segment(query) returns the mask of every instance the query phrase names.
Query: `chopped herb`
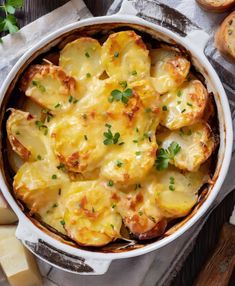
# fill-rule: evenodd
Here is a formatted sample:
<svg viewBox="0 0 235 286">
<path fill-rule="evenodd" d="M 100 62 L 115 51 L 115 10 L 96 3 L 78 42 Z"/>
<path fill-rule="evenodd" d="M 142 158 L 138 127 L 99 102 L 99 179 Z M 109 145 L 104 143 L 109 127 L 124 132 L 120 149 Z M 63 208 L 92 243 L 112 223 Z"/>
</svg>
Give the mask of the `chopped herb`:
<svg viewBox="0 0 235 286">
<path fill-rule="evenodd" d="M 63 227 L 65 225 L 65 221 L 63 220 L 61 220 L 60 223 Z"/>
<path fill-rule="evenodd" d="M 116 162 L 116 166 L 120 168 L 121 166 L 122 168 L 123 162 L 122 161 L 118 160 Z"/>
<path fill-rule="evenodd" d="M 87 52 L 86 51 L 85 56 L 88 58 L 90 58 L 90 54 Z"/>
<path fill-rule="evenodd" d="M 90 73 L 86 73 L 86 77 L 89 78 L 91 77 L 91 74 Z"/>
<path fill-rule="evenodd" d="M 138 134 L 139 132 L 139 130 L 136 126 L 135 130 Z"/>
<path fill-rule="evenodd" d="M 172 185 L 169 185 L 169 190 L 174 191 L 175 189 L 176 188 Z"/>
<path fill-rule="evenodd" d="M 58 207 L 58 204 L 56 203 L 51 207 L 54 208 Z"/>
<path fill-rule="evenodd" d="M 152 109 L 151 108 L 147 108 L 146 107 L 145 112 L 148 113 L 152 112 Z"/>
<path fill-rule="evenodd" d="M 113 181 L 111 180 L 109 181 L 108 181 L 107 185 L 111 187 L 114 185 Z"/>
<path fill-rule="evenodd" d="M 62 105 L 59 103 L 58 103 L 53 107 L 58 108 Z"/>
<path fill-rule="evenodd" d="M 57 175 L 55 174 L 53 174 L 51 178 L 53 179 L 57 179 Z"/>
<path fill-rule="evenodd" d="M 59 197 L 61 194 L 61 188 L 59 188 L 58 193 Z"/>
<path fill-rule="evenodd" d="M 92 208 L 92 212 L 95 213 L 95 210 L 93 206 Z"/>
<path fill-rule="evenodd" d="M 177 93 L 177 96 L 180 97 L 182 96 L 182 91 L 180 89 Z"/>
<path fill-rule="evenodd" d="M 107 128 L 111 128 L 112 126 L 110 124 L 106 123 L 105 125 Z"/>
<path fill-rule="evenodd" d="M 76 104 L 79 100 L 78 99 L 74 99 L 73 102 L 73 104 Z"/>
<path fill-rule="evenodd" d="M 88 138 L 87 135 L 84 135 L 84 138 L 87 142 Z"/>
<path fill-rule="evenodd" d="M 119 85 L 125 89 L 126 89 L 127 85 L 127 81 L 121 81 L 120 83 L 119 81 Z"/>
<path fill-rule="evenodd" d="M 46 88 L 38 81 L 37 80 L 33 80 L 32 82 L 33 86 L 37 87 L 42 93 L 46 92 Z"/>
<path fill-rule="evenodd" d="M 181 104 L 182 101 L 177 101 L 177 104 Z"/>
<path fill-rule="evenodd" d="M 117 58 L 119 57 L 119 52 L 116 51 L 114 54 L 114 57 Z"/>
<path fill-rule="evenodd" d="M 173 141 L 167 149 L 161 148 L 159 151 L 159 153 L 155 162 L 155 165 L 158 170 L 162 170 L 167 169 L 169 164 L 170 160 L 173 160 L 174 158 L 178 153 L 181 149 L 181 147 L 177 142 Z"/>
<path fill-rule="evenodd" d="M 57 167 L 57 169 L 64 171 L 66 171 L 65 165 L 62 163 L 60 163 Z"/>
<path fill-rule="evenodd" d="M 138 143 L 138 140 L 136 139 L 132 141 L 134 142 L 132 143 Z"/>
<path fill-rule="evenodd" d="M 144 214 L 142 213 L 144 212 L 140 211 L 137 213 L 141 216 Z"/>
<path fill-rule="evenodd" d="M 116 204 L 112 204 L 111 208 L 112 206 L 113 210 L 116 206 Z"/>
<path fill-rule="evenodd" d="M 121 145 L 125 144 L 125 142 L 121 142 L 117 145 Z"/>
<path fill-rule="evenodd" d="M 114 229 L 114 225 L 112 224 L 109 225 L 113 228 L 111 229 Z"/>
<path fill-rule="evenodd" d="M 37 160 L 42 160 L 42 159 L 41 155 L 37 155 Z"/>
<path fill-rule="evenodd" d="M 141 151 L 138 151 L 134 153 L 138 156 L 139 155 L 141 155 Z"/>
<path fill-rule="evenodd" d="M 183 113 L 187 110 L 185 109 L 184 109 L 180 112 Z"/>
<path fill-rule="evenodd" d="M 167 111 L 168 110 L 167 106 L 163 106 L 162 109 L 163 111 Z"/>
<path fill-rule="evenodd" d="M 118 89 L 112 91 L 111 93 L 111 97 L 109 97 L 108 101 L 110 102 L 117 101 L 121 101 L 125 104 L 127 104 L 129 100 L 129 99 L 133 94 L 132 89 L 129 88 L 123 91 L 123 92 L 119 90 L 116 90 Z"/>
<path fill-rule="evenodd" d="M 107 132 L 104 132 L 103 134 L 105 138 L 104 142 L 103 140 L 104 145 L 108 145 L 117 144 L 119 139 L 120 139 L 120 133 L 116 132 L 114 135 L 111 130 L 111 125 L 108 124 L 104 125 L 108 128 Z"/>
<path fill-rule="evenodd" d="M 42 109 L 42 113 L 46 114 L 46 121 L 49 122 L 50 122 L 50 121 L 53 116 L 50 112 L 50 110 L 48 109 Z"/>
<path fill-rule="evenodd" d="M 156 221 L 154 217 L 150 216 L 149 219 L 153 221 L 155 224 L 156 222 Z"/>
<path fill-rule="evenodd" d="M 171 176 L 169 180 L 170 180 L 170 184 L 174 184 L 175 180 L 174 177 Z"/>
<path fill-rule="evenodd" d="M 187 101 L 187 105 L 191 107 L 193 107 L 193 104 L 188 102 Z"/>
<path fill-rule="evenodd" d="M 135 69 L 134 72 L 133 70 L 131 74 L 134 76 L 138 75 L 137 74 L 137 71 Z"/>
<path fill-rule="evenodd" d="M 48 133 L 48 127 L 47 126 L 43 124 L 43 122 L 37 120 L 36 122 L 35 120 L 35 123 L 36 127 L 40 128 L 38 129 L 44 131 L 44 135 L 47 135 Z"/>
<path fill-rule="evenodd" d="M 71 103 L 73 100 L 73 96 L 70 95 L 68 101 Z"/>
<path fill-rule="evenodd" d="M 15 134 L 17 135 L 20 135 L 20 132 L 18 131 L 17 130 Z"/>
</svg>

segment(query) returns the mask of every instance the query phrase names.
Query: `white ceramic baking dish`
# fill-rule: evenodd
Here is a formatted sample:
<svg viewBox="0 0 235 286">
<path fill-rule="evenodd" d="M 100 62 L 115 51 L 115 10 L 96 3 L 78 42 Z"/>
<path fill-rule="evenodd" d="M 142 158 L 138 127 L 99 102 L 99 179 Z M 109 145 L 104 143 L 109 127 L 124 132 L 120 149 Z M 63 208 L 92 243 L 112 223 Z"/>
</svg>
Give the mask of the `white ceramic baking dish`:
<svg viewBox="0 0 235 286">
<path fill-rule="evenodd" d="M 121 259 L 142 255 L 165 246 L 180 236 L 190 228 L 208 209 L 216 197 L 221 188 L 223 182 L 227 173 L 230 162 L 232 147 L 232 124 L 230 110 L 227 98 L 221 82 L 213 68 L 204 54 L 204 47 L 208 39 L 208 35 L 202 31 L 196 29 L 181 36 L 174 32 L 161 26 L 142 19 L 136 16 L 137 12 L 133 0 L 129 1 L 125 0 L 119 13 L 115 15 L 88 19 L 69 25 L 53 33 L 41 40 L 24 54 L 10 72 L 3 85 L 0 92 L 1 100 L 1 123 L 3 127 L 4 115 L 7 104 L 7 95 L 10 94 L 20 75 L 27 66 L 39 55 L 49 50 L 70 34 L 78 31 L 84 28 L 92 30 L 97 29 L 103 30 L 116 25 L 133 27 L 138 30 L 143 31 L 150 34 L 154 37 L 172 43 L 178 44 L 185 48 L 191 55 L 193 64 L 197 69 L 204 76 L 208 90 L 213 92 L 217 108 L 219 121 L 220 143 L 218 154 L 217 164 L 214 176 L 214 185 L 208 191 L 203 203 L 179 226 L 170 231 L 161 239 L 138 248 L 127 251 L 125 250 L 114 253 L 110 252 L 102 252 L 98 250 L 89 250 L 81 249 L 63 241 L 48 231 L 41 227 L 26 215 L 11 193 L 11 186 L 7 182 L 5 174 L 7 166 L 1 163 L 0 186 L 2 191 L 6 199 L 19 218 L 19 222 L 16 235 L 29 249 L 42 259 L 55 266 L 71 272 L 90 275 L 95 274 L 102 274 L 106 272 L 112 260 Z M 5 155 L 1 145 L 1 155 L 2 163 Z"/>
</svg>

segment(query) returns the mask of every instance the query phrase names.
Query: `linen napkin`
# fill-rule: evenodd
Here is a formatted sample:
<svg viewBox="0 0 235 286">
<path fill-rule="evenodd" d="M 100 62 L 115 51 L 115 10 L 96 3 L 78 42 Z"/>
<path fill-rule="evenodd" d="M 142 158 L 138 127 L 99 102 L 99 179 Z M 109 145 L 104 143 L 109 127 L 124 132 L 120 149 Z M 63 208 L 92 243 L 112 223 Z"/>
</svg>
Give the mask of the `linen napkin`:
<svg viewBox="0 0 235 286">
<path fill-rule="evenodd" d="M 83 276 L 67 273 L 38 260 L 39 267 L 44 278 L 44 285 L 49 286 L 57 285 L 60 286 L 102 286 L 122 286 L 127 284 L 130 286 L 136 286 L 169 285 L 171 281 L 180 269 L 185 259 L 192 248 L 196 238 L 206 218 L 209 214 L 235 186 L 235 179 L 232 175 L 232 171 L 235 167 L 235 155 L 233 157 L 230 170 L 222 189 L 217 199 L 210 210 L 207 213 L 197 224 L 178 239 L 167 246 L 154 252 L 139 257 L 114 261 L 111 265 L 107 273 L 101 276 Z M 16 35 L 4 37 L 4 45 L 0 47 L 0 85 L 18 58 L 30 47 L 40 39 L 46 35 L 65 25 L 86 17 L 90 17 L 91 15 L 82 0 L 72 0 L 63 6 L 44 16 L 20 30 Z M 194 0 L 173 0 L 151 1 L 135 0 L 142 12 L 153 17 L 158 2 L 164 3 L 188 16 L 193 22 L 210 33 L 213 33 L 216 27 L 225 15 L 209 14 L 200 9 L 196 4 Z M 235 97 L 233 91 L 230 85 L 229 90 L 230 102 L 234 120 L 235 122 Z M 122 0 L 116 0 L 110 8 L 108 12 L 110 14 L 117 12 L 120 7 Z M 0 275 L 0 286 L 4 286 L 8 285 L 3 276 Z M 207 50 L 214 52 L 213 44 Z M 152 6 L 148 6 L 147 2 L 151 2 Z M 219 62 L 221 56 L 218 56 L 219 60 L 214 62 Z"/>
</svg>

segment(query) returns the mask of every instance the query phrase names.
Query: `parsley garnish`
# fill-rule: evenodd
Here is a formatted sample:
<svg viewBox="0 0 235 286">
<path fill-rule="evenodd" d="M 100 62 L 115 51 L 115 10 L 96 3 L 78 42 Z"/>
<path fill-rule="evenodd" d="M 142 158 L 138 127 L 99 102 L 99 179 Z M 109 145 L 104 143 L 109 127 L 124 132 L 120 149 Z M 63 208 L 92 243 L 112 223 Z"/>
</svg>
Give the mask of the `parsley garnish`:
<svg viewBox="0 0 235 286">
<path fill-rule="evenodd" d="M 108 145 L 117 144 L 120 137 L 120 133 L 118 133 L 118 132 L 113 135 L 112 131 L 111 130 L 111 125 L 108 124 L 104 125 L 108 128 L 107 132 L 104 132 L 103 134 L 106 139 L 103 141 L 104 145 Z"/>
<path fill-rule="evenodd" d="M 111 187 L 114 185 L 113 181 L 111 180 L 109 181 L 108 181 L 107 185 Z"/>
<path fill-rule="evenodd" d="M 187 105 L 191 107 L 193 107 L 193 104 L 189 102 L 187 102 Z"/>
<path fill-rule="evenodd" d="M 35 124 L 39 129 L 40 130 L 44 131 L 44 135 L 47 135 L 48 131 L 48 127 L 47 126 L 42 123 L 44 122 L 39 121 L 35 121 Z"/>
<path fill-rule="evenodd" d="M 61 194 L 61 188 L 59 188 L 58 193 L 59 197 Z"/>
<path fill-rule="evenodd" d="M 140 211 L 137 213 L 141 216 L 144 214 L 142 213 L 144 212 Z"/>
<path fill-rule="evenodd" d="M 87 135 L 84 135 L 84 138 L 87 142 L 88 138 Z"/>
<path fill-rule="evenodd" d="M 56 108 L 57 108 L 61 106 L 61 105 L 62 104 L 58 103 L 53 107 Z"/>
<path fill-rule="evenodd" d="M 167 149 L 161 148 L 159 151 L 159 153 L 156 160 L 155 165 L 158 170 L 162 170 L 167 169 L 169 164 L 170 160 L 173 160 L 176 155 L 178 154 L 181 149 L 181 147 L 177 142 L 173 141 Z"/>
<path fill-rule="evenodd" d="M 17 130 L 15 134 L 17 135 L 20 135 L 20 132 L 18 131 Z"/>
<path fill-rule="evenodd" d="M 53 174 L 51 178 L 53 179 L 57 179 L 57 175 L 55 174 Z"/>
<path fill-rule="evenodd" d="M 177 96 L 180 97 L 182 96 L 182 91 L 180 89 L 177 93 Z"/>
<path fill-rule="evenodd" d="M 86 51 L 85 56 L 88 58 L 90 58 L 90 54 L 87 52 Z"/>
<path fill-rule="evenodd" d="M 114 54 L 114 57 L 117 58 L 119 57 L 119 52 L 116 51 Z"/>
<path fill-rule="evenodd" d="M 63 220 L 61 220 L 60 223 L 63 227 L 65 225 L 65 221 Z"/>
<path fill-rule="evenodd" d="M 167 109 L 168 111 L 167 106 L 163 106 L 162 109 L 163 111 L 167 111 Z"/>
<path fill-rule="evenodd" d="M 64 171 L 66 171 L 66 168 L 64 164 L 62 163 L 60 163 L 57 167 L 57 169 Z"/>
<path fill-rule="evenodd" d="M 180 112 L 183 113 L 187 110 L 185 109 L 184 109 Z"/>
<path fill-rule="evenodd" d="M 42 160 L 42 159 L 41 155 L 37 155 L 37 160 Z"/>
<path fill-rule="evenodd" d="M 127 85 L 127 81 L 121 81 L 120 83 L 119 81 L 119 85 L 125 89 L 126 89 Z"/>
<path fill-rule="evenodd" d="M 42 93 L 46 92 L 46 88 L 38 81 L 37 80 L 33 80 L 32 83 L 32 85 L 38 88 Z"/>
<path fill-rule="evenodd" d="M 86 75 L 87 78 L 90 78 L 91 76 L 90 72 L 89 74 L 88 72 Z"/>
<path fill-rule="evenodd" d="M 131 74 L 134 76 L 138 75 L 137 74 L 137 71 L 135 69 L 134 72 L 133 70 Z"/>
<path fill-rule="evenodd" d="M 138 151 L 134 153 L 138 156 L 141 155 L 141 151 Z"/>
<path fill-rule="evenodd" d="M 118 160 L 116 162 L 116 166 L 120 168 L 121 166 L 122 168 L 123 162 L 122 161 Z"/>
<path fill-rule="evenodd" d="M 11 35 L 19 30 L 17 20 L 15 16 L 14 15 L 15 11 L 17 8 L 21 8 L 23 5 L 23 0 L 8 0 L 4 2 L 6 3 L 0 6 L 0 9 L 4 11 L 5 15 L 5 18 L 0 17 L 0 32 L 4 32 L 5 31 L 10 33 Z M 2 39 L 0 37 L 0 39 L 2 43 Z"/>
<path fill-rule="evenodd" d="M 148 113 L 152 112 L 152 109 L 151 108 L 147 108 L 146 107 L 145 112 Z"/>
<path fill-rule="evenodd" d="M 129 100 L 129 99 L 133 94 L 132 89 L 129 88 L 123 91 L 123 92 L 119 90 L 116 89 L 111 92 L 111 96 L 108 100 L 110 101 L 108 102 L 113 102 L 114 100 L 117 101 L 121 101 L 125 104 L 127 104 Z"/>
</svg>

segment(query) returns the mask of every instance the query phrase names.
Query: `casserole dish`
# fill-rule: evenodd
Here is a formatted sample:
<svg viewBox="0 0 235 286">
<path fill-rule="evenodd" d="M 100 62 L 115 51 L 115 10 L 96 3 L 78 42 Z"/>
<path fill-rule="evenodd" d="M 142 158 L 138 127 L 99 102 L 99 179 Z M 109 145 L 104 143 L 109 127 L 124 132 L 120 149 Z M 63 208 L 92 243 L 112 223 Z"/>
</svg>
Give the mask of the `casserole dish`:
<svg viewBox="0 0 235 286">
<path fill-rule="evenodd" d="M 2 131 L 5 127 L 5 114 L 6 108 L 10 106 L 12 98 L 10 96 L 18 79 L 29 64 L 39 56 L 51 49 L 73 34 L 92 34 L 101 31 L 125 27 L 150 34 L 153 38 L 157 38 L 172 44 L 183 46 L 190 53 L 192 61 L 197 70 L 204 76 L 208 90 L 213 92 L 216 103 L 219 121 L 220 144 L 217 161 L 217 164 L 213 179 L 213 183 L 198 206 L 186 220 L 180 225 L 168 230 L 164 238 L 158 241 L 150 242 L 145 245 L 139 245 L 127 251 L 127 249 L 119 250 L 115 252 L 111 251 L 102 252 L 96 249 L 86 250 L 75 247 L 70 243 L 66 243 L 45 229 L 35 221 L 31 219 L 23 213 L 21 207 L 16 202 L 10 191 L 11 186 L 7 177 L 10 176 L 5 163 L 1 166 L 1 187 L 4 195 L 19 218 L 19 223 L 16 235 L 26 246 L 43 259 L 56 266 L 73 272 L 85 274 L 101 274 L 105 272 L 113 259 L 120 259 L 140 255 L 157 249 L 171 242 L 193 225 L 205 212 L 213 201 L 217 194 L 225 177 L 229 165 L 232 145 L 232 126 L 230 112 L 226 96 L 222 86 L 215 72 L 204 55 L 203 51 L 203 47 L 207 39 L 207 35 L 200 31 L 195 31 L 186 37 L 183 38 L 168 30 L 162 27 L 154 25 L 138 18 L 133 15 L 127 18 L 123 11 L 127 12 L 129 7 L 131 12 L 136 13 L 130 1 L 125 1 L 119 14 L 111 17 L 102 17 L 83 21 L 68 26 L 52 34 L 40 42 L 26 53 L 19 61 L 10 73 L 3 86 L 1 94 L 2 98 L 1 111 L 1 125 Z M 1 148 L 2 161 L 5 162 L 3 140 Z M 195 41 L 197 42 L 200 37 L 200 46 L 195 46 Z"/>
</svg>

